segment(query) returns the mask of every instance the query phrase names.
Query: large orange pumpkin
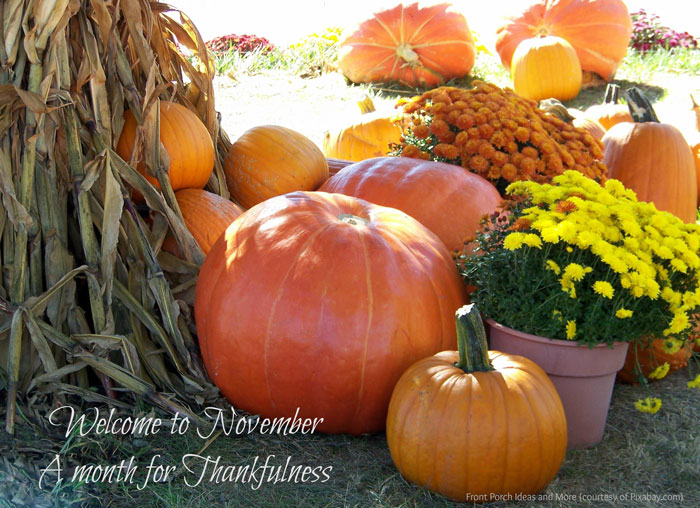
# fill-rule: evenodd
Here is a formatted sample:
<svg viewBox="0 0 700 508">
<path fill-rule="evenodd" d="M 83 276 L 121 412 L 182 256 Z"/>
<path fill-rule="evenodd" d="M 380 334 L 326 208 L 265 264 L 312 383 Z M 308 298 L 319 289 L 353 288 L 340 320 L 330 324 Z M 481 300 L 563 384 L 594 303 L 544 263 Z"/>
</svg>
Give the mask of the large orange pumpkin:
<svg viewBox="0 0 700 508">
<path fill-rule="evenodd" d="M 170 164 L 168 172 L 171 185 L 174 191 L 185 188 L 203 188 L 207 183 L 214 168 L 214 159 L 215 153 L 212 139 L 206 127 L 196 114 L 178 103 L 160 101 L 160 140 L 170 159 Z M 137 122 L 131 111 L 127 110 L 124 117 L 124 125 L 115 150 L 121 158 L 128 162 L 131 158 L 136 135 Z M 157 179 L 147 174 L 144 163 L 139 162 L 137 168 L 155 187 L 160 188 Z"/>
<path fill-rule="evenodd" d="M 690 147 L 679 130 L 672 125 L 659 123 L 651 105 L 641 95 L 637 89 L 631 89 L 626 93 L 634 123 L 624 122 L 615 125 L 607 131 L 603 139 L 605 150 L 604 160 L 608 170 L 608 177 L 620 180 L 625 186 L 633 190 L 640 201 L 653 202 L 658 209 L 668 211 L 674 214 L 686 223 L 695 223 L 697 213 L 697 179 L 695 165 Z"/>
<path fill-rule="evenodd" d="M 455 310 L 465 304 L 465 290 L 453 260 L 440 240 L 414 219 L 400 211 L 344 195 L 319 192 L 298 192 L 272 198 L 247 211 L 230 225 L 211 250 L 199 273 L 194 306 L 197 330 L 206 370 L 223 395 L 236 407 L 266 417 L 290 417 L 298 410 L 301 418 L 324 418 L 318 429 L 323 432 L 356 434 L 383 431 L 392 388 L 405 369 L 417 360 L 457 344 L 452 320 Z"/>
<path fill-rule="evenodd" d="M 381 205 L 399 209 L 412 216 L 438 236 L 452 252 L 463 248 L 465 241 L 473 239 L 483 216 L 493 213 L 501 203 L 501 196 L 493 185 L 485 179 L 456 165 L 403 157 L 381 157 L 366 160 L 347 166 L 323 184 L 319 190 L 350 195 Z"/>
<path fill-rule="evenodd" d="M 606 80 L 612 79 L 620 63 L 625 56 L 632 32 L 632 22 L 627 8 L 623 0 L 535 0 L 527 3 L 522 11 L 508 18 L 497 30 L 496 49 L 504 66 L 510 70 L 514 51 L 523 40 L 540 35 L 552 35 L 560 37 L 568 41 L 576 51 L 583 71 L 595 72 Z"/>
<path fill-rule="evenodd" d="M 340 42 L 338 66 L 351 82 L 399 82 L 412 87 L 434 87 L 450 79 L 467 75 L 474 65 L 476 54 L 475 44 L 466 20 L 463 15 L 450 9 L 450 4 L 446 3 L 419 8 L 418 3 L 408 5 L 400 4 L 393 8 L 375 13 L 373 17 L 363 22 Z"/>
<path fill-rule="evenodd" d="M 636 383 L 640 381 L 640 377 L 648 379 L 649 374 L 655 369 L 665 363 L 669 363 L 669 369 L 668 373 L 674 372 L 686 366 L 693 350 L 693 343 L 689 341 L 675 353 L 666 353 L 663 348 L 664 339 L 653 339 L 650 343 L 642 342 L 644 343 L 633 342 L 630 346 L 628 350 L 624 365 L 617 375 L 617 380 L 626 383 Z"/>
<path fill-rule="evenodd" d="M 456 317 L 459 351 L 444 351 L 415 363 L 400 378 L 393 392 L 388 413 L 386 429 L 387 441 L 394 463 L 406 480 L 441 494 L 458 502 L 477 503 L 492 500 L 495 495 L 535 494 L 543 489 L 556 475 L 564 460 L 567 444 L 567 423 L 562 403 L 554 386 L 544 371 L 528 358 L 488 350 L 483 325 L 476 308 L 472 304 L 459 310 Z"/>
<path fill-rule="evenodd" d="M 514 51 L 511 67 L 511 74 L 514 91 L 522 97 L 537 101 L 549 98 L 553 98 L 564 101 L 572 99 L 577 96 L 581 88 L 582 78 L 581 66 L 575 51 L 571 45 L 564 39 L 554 36 L 539 36 L 523 40 Z"/>
<path fill-rule="evenodd" d="M 228 189 L 235 200 L 245 208 L 249 208 L 271 197 L 295 191 L 313 191 L 328 178 L 328 164 L 321 150 L 308 138 L 302 134 L 286 127 L 273 125 L 261 125 L 250 129 L 234 142 L 223 164 Z"/>
<path fill-rule="evenodd" d="M 242 208 L 228 199 L 202 189 L 183 189 L 176 192 L 175 196 L 186 226 L 206 256 L 210 250 L 212 246 L 233 220 L 244 212 Z M 167 246 L 164 241 L 164 250 L 172 251 L 172 239 Z"/>
</svg>

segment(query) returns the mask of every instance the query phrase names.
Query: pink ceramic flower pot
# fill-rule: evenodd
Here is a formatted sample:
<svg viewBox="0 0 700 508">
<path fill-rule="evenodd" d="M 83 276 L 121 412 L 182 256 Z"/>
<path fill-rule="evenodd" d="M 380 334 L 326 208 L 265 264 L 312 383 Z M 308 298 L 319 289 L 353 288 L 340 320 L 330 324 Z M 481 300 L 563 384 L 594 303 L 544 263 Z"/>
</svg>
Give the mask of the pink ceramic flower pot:
<svg viewBox="0 0 700 508">
<path fill-rule="evenodd" d="M 567 417 L 568 437 L 568 449 L 593 446 L 602 440 L 616 374 L 623 367 L 629 343 L 625 342 L 617 342 L 612 349 L 603 343 L 594 347 L 579 346 L 576 342 L 545 338 L 517 331 L 499 324 L 492 320 L 487 320 L 490 330 L 490 349 L 526 357 L 534 361 L 547 373 L 559 393 Z"/>
</svg>

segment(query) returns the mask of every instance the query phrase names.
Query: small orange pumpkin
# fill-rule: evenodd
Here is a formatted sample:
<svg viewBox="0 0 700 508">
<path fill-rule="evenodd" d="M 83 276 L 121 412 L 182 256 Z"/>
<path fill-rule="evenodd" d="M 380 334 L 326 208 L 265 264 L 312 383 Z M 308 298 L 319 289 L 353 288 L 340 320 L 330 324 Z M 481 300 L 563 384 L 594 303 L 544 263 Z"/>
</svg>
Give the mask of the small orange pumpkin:
<svg viewBox="0 0 700 508">
<path fill-rule="evenodd" d="M 581 67 L 574 48 L 564 38 L 553 36 L 542 36 L 523 40 L 514 51 L 510 69 L 514 91 L 520 96 L 537 101 L 548 98 L 555 98 L 563 101 L 572 99 L 577 96 L 581 88 L 582 76 Z"/>
<path fill-rule="evenodd" d="M 273 125 L 263 125 L 251 128 L 234 142 L 223 164 L 228 189 L 235 200 L 246 209 L 272 197 L 294 191 L 313 191 L 328 178 L 328 165 L 325 157 L 315 143 L 302 134 L 286 127 Z"/>
<path fill-rule="evenodd" d="M 607 84 L 606 91 L 603 104 L 596 104 L 589 107 L 585 110 L 585 116 L 598 122 L 606 131 L 618 123 L 625 122 L 634 122 L 627 106 L 623 104 L 618 104 L 619 86 L 612 84 Z"/>
<path fill-rule="evenodd" d="M 524 357 L 488 350 L 484 328 L 477 307 L 468 304 L 456 312 L 458 351 L 444 351 L 413 364 L 396 383 L 389 406 L 386 428 L 387 443 L 395 465 L 406 480 L 459 502 L 480 502 L 494 495 L 534 494 L 542 490 L 556 475 L 564 460 L 567 444 L 567 423 L 562 403 L 554 386 L 544 371 L 532 361 Z"/>
<path fill-rule="evenodd" d="M 205 255 L 209 252 L 213 244 L 229 225 L 235 219 L 245 211 L 233 202 L 214 193 L 201 189 L 183 189 L 176 192 L 175 196 L 186 226 Z M 169 243 L 164 242 L 163 249 L 178 255 L 179 250 L 173 252 L 173 245 L 177 247 L 173 239 Z"/>
<path fill-rule="evenodd" d="M 383 112 L 376 112 L 371 98 L 367 97 L 358 103 L 362 112 L 358 120 L 349 125 L 331 132 L 326 132 L 323 141 L 323 151 L 326 157 L 358 161 L 387 155 L 391 150 L 391 144 L 399 144 L 402 134 L 402 128 L 392 120 L 393 115 L 389 115 Z"/>
<path fill-rule="evenodd" d="M 556 116 L 562 120 L 588 132 L 597 140 L 602 140 L 606 131 L 599 122 L 587 116 L 582 111 L 571 108 L 567 108 L 559 101 L 555 99 L 548 99 L 540 101 L 539 108 Z"/>
<path fill-rule="evenodd" d="M 690 147 L 679 130 L 672 125 L 659 123 L 651 105 L 635 87 L 626 91 L 630 112 L 635 121 L 616 124 L 603 137 L 605 152 L 604 160 L 607 167 L 609 178 L 618 179 L 627 187 L 634 191 L 640 201 L 653 202 L 659 210 L 665 210 L 674 214 L 686 223 L 695 223 L 697 218 L 697 193 L 698 189 L 695 165 Z"/>
<path fill-rule="evenodd" d="M 196 114 L 178 103 L 160 101 L 160 140 L 170 159 L 170 165 L 168 170 L 169 180 L 174 191 L 186 188 L 203 188 L 207 183 L 214 168 L 215 151 L 211 137 L 206 127 Z M 117 154 L 128 163 L 131 158 L 136 135 L 137 122 L 131 111 L 127 110 L 124 117 L 124 125 L 116 147 Z M 157 179 L 147 174 L 144 163 L 139 162 L 137 168 L 155 187 L 160 188 Z"/>
</svg>

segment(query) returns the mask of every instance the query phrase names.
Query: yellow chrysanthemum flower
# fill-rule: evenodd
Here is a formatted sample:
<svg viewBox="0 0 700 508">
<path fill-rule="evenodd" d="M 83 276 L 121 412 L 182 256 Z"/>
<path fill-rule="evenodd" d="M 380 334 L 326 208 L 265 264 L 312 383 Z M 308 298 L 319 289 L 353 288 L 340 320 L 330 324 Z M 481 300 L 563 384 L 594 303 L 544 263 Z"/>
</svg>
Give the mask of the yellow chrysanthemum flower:
<svg viewBox="0 0 700 508">
<path fill-rule="evenodd" d="M 686 312 L 682 311 L 679 311 L 674 314 L 674 316 L 668 328 L 663 331 L 664 335 L 667 336 L 672 334 L 676 334 L 681 332 L 690 326 L 689 322 L 689 318 Z"/>
<path fill-rule="evenodd" d="M 574 338 L 576 334 L 576 325 L 575 321 L 571 320 L 568 320 L 566 326 L 566 338 L 569 340 L 575 339 Z"/>
<path fill-rule="evenodd" d="M 688 388 L 700 388 L 700 374 L 696 376 L 694 380 L 688 382 L 687 385 Z"/>
<path fill-rule="evenodd" d="M 542 241 L 538 235 L 532 233 L 528 233 L 523 237 L 522 241 L 526 246 L 542 249 Z"/>
<path fill-rule="evenodd" d="M 592 268 L 584 267 L 577 263 L 570 263 L 565 267 L 564 272 L 565 277 L 577 282 L 582 280 L 584 276 L 592 270 Z"/>
<path fill-rule="evenodd" d="M 633 404 L 637 410 L 641 412 L 653 414 L 657 412 L 660 408 L 662 404 L 661 400 L 658 398 L 654 398 L 648 397 L 637 401 Z"/>
<path fill-rule="evenodd" d="M 518 232 L 513 232 L 508 235 L 504 240 L 503 245 L 505 249 L 510 250 L 516 250 L 522 247 L 525 234 Z"/>
<path fill-rule="evenodd" d="M 560 267 L 559 266 L 554 260 L 548 259 L 545 263 L 545 268 L 550 271 L 554 272 L 555 275 L 559 275 L 561 271 Z"/>
<path fill-rule="evenodd" d="M 614 289 L 610 283 L 606 281 L 596 281 L 593 285 L 594 292 L 608 299 L 612 299 L 614 293 Z"/>
<path fill-rule="evenodd" d="M 620 319 L 623 319 L 628 318 L 633 316 L 633 311 L 623 308 L 621 308 L 616 311 L 615 316 Z"/>
<path fill-rule="evenodd" d="M 665 377 L 669 372 L 670 366 L 668 362 L 664 362 L 663 364 L 657 367 L 651 372 L 649 373 L 648 378 L 651 379 L 661 379 Z"/>
</svg>

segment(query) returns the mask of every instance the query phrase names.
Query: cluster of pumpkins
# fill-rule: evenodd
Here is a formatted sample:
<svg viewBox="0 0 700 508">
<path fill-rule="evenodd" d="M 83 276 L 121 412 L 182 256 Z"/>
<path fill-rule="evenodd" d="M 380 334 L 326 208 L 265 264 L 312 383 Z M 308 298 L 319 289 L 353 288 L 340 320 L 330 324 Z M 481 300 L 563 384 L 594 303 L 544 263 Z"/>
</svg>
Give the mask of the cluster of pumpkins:
<svg viewBox="0 0 700 508">
<path fill-rule="evenodd" d="M 302 134 L 280 126 L 269 125 L 252 128 L 235 141 L 223 164 L 231 200 L 205 190 L 214 166 L 214 148 L 209 133 L 194 113 L 177 103 L 161 103 L 161 141 L 170 158 L 169 177 L 186 225 L 206 255 L 197 283 L 194 306 L 199 343 L 208 374 L 227 399 L 238 408 L 270 418 L 295 415 L 323 418 L 319 431 L 357 435 L 385 431 L 394 462 L 408 480 L 459 501 L 490 494 L 533 494 L 543 489 L 558 472 L 566 452 L 566 420 L 556 391 L 542 369 L 524 359 L 487 351 L 485 335 L 476 309 L 468 306 L 468 293 L 452 258 L 475 233 L 483 216 L 496 213 L 502 198 L 490 182 L 455 165 L 385 155 L 389 144 L 398 142 L 402 130 L 385 115 L 368 113 L 352 126 L 327 136 L 323 151 Z M 613 123 L 629 121 L 627 108 L 610 102 L 596 116 L 587 111 L 586 120 L 605 139 Z M 136 121 L 128 116 L 116 151 L 127 161 L 132 158 Z M 639 172 L 642 155 L 630 155 L 630 166 Z M 404 81 L 421 67 L 404 66 Z M 693 173 L 693 212 L 697 200 Z M 401 50 L 410 57 L 416 47 Z M 177 253 L 177 244 L 163 247 Z"/>
</svg>

